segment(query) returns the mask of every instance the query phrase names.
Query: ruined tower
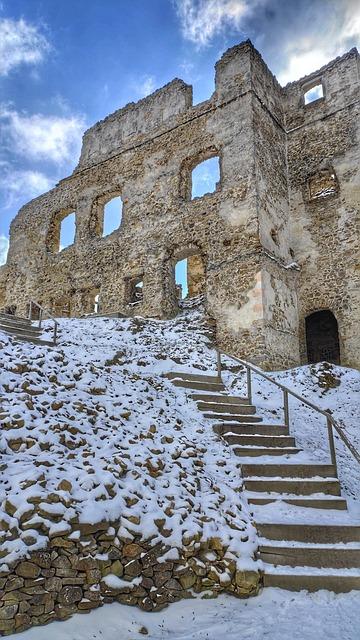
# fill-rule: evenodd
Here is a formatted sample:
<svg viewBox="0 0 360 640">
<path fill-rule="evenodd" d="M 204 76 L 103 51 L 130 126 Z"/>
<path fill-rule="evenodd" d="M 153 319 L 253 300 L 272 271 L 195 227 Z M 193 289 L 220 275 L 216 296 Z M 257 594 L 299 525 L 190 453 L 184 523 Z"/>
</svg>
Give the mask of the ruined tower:
<svg viewBox="0 0 360 640">
<path fill-rule="evenodd" d="M 0 307 L 15 306 L 18 314 L 25 314 L 31 298 L 58 314 L 82 315 L 93 311 L 95 295 L 100 295 L 101 310 L 163 318 L 175 316 L 179 306 L 173 267 L 180 258 L 192 257 L 191 291 L 204 290 L 207 309 L 216 321 L 218 344 L 225 350 L 271 368 L 292 366 L 313 359 L 331 359 L 350 366 L 360 367 L 359 186 L 359 55 L 355 48 L 306 77 L 282 88 L 249 41 L 228 50 L 216 64 L 215 91 L 208 101 L 192 106 L 192 87 L 177 79 L 135 104 L 131 103 L 92 127 L 85 133 L 79 163 L 72 175 L 60 182 L 55 188 L 24 206 L 11 225 L 9 260 L 0 270 Z M 210 157 L 219 157 L 220 182 L 213 193 L 191 199 L 191 172 L 197 164 Z M 104 205 L 115 196 L 122 196 L 123 212 L 120 228 L 102 238 Z M 59 251 L 60 223 L 71 211 L 76 213 L 76 234 L 73 246 Z M 320 87 L 319 98 L 307 104 L 306 94 L 315 87 Z"/>
</svg>

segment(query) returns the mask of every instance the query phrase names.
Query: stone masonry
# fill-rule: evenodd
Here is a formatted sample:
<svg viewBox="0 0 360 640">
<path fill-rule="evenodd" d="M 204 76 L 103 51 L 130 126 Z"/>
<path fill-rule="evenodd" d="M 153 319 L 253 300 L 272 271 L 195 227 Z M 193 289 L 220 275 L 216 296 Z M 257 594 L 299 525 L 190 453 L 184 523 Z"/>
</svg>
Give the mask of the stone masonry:
<svg viewBox="0 0 360 640">
<path fill-rule="evenodd" d="M 360 366 L 360 341 L 357 324 L 360 314 L 359 220 L 359 53 L 354 49 L 310 75 L 282 88 L 249 41 L 229 49 L 216 64 L 215 91 L 208 101 L 192 106 L 192 87 L 177 79 L 135 104 L 131 103 L 92 127 L 84 135 L 80 161 L 73 174 L 59 183 L 54 189 L 25 205 L 12 223 L 8 261 L 0 270 L 0 308 L 16 307 L 16 314 L 26 314 L 30 298 L 57 313 L 79 316 L 93 311 L 94 297 L 98 292 L 102 311 L 166 318 L 177 314 L 179 303 L 173 268 L 177 261 L 189 256 L 189 294 L 205 293 L 207 309 L 216 322 L 218 344 L 225 350 L 271 368 L 293 366 L 306 361 L 305 318 L 318 310 L 330 310 L 338 322 L 341 365 Z M 191 172 L 198 163 L 218 155 L 221 179 L 214 192 L 191 200 Z M 123 200 L 123 215 L 119 229 L 102 238 L 104 204 L 118 194 Z M 73 210 L 76 214 L 76 235 L 74 245 L 58 252 L 60 223 Z M 321 83 L 324 96 L 305 105 L 305 92 Z M 143 281 L 142 294 L 134 306 L 133 287 Z"/>
</svg>

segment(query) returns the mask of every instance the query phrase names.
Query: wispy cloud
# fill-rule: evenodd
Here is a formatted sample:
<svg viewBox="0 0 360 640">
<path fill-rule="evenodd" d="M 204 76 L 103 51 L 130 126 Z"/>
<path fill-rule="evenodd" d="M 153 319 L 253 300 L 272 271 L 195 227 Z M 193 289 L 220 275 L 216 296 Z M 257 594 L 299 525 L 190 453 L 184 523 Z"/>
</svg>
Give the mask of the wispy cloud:
<svg viewBox="0 0 360 640">
<path fill-rule="evenodd" d="M 156 87 L 155 77 L 151 75 L 146 75 L 141 78 L 134 84 L 134 88 L 139 98 L 145 97 L 155 91 Z"/>
<path fill-rule="evenodd" d="M 0 75 L 6 76 L 15 68 L 23 64 L 39 64 L 51 47 L 49 43 L 38 27 L 27 22 L 22 18 L 18 21 L 8 18 L 0 18 Z"/>
<path fill-rule="evenodd" d="M 3 165 L 0 168 L 0 187 L 3 200 L 3 208 L 8 209 L 19 206 L 28 200 L 48 190 L 54 184 L 55 180 L 50 178 L 40 171 L 30 170 L 12 170 L 11 165 Z"/>
<path fill-rule="evenodd" d="M 4 235 L 0 235 L 0 265 L 2 265 L 6 263 L 7 256 L 9 245 L 9 239 Z"/>
<path fill-rule="evenodd" d="M 67 117 L 49 116 L 39 114 L 29 115 L 0 105 L 0 132 L 7 148 L 28 159 L 35 160 L 44 160 L 60 164 L 73 160 L 78 157 L 81 146 L 82 134 L 85 128 L 85 122 L 83 116 L 72 115 Z"/>
<path fill-rule="evenodd" d="M 238 31 L 241 29 L 244 18 L 250 14 L 258 3 L 258 0 L 175 0 L 178 15 L 180 19 L 182 32 L 184 37 L 195 44 L 199 48 L 208 44 L 213 37 L 221 32 L 226 28 L 232 28 Z"/>
<path fill-rule="evenodd" d="M 283 84 L 302 77 L 316 70 L 334 58 L 343 53 L 352 46 L 360 45 L 360 6 L 357 0 L 348 0 L 336 4 L 334 11 L 330 10 L 323 14 L 323 8 L 319 2 L 315 2 L 313 6 L 313 19 L 312 24 L 304 24 L 303 32 L 298 33 L 298 38 L 293 38 L 286 44 L 283 56 L 287 63 L 279 74 L 279 81 Z M 322 26 L 321 30 L 316 27 L 322 20 Z"/>
</svg>

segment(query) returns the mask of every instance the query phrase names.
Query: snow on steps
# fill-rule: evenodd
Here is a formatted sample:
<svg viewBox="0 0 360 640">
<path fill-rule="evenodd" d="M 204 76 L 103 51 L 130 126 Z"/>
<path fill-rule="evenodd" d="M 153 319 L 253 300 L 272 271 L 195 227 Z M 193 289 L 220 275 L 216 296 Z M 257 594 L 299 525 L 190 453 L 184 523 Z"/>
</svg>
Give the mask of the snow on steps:
<svg viewBox="0 0 360 640">
<path fill-rule="evenodd" d="M 174 372 L 168 376 L 178 387 L 191 388 L 194 383 L 201 389 L 208 391 L 210 386 L 217 387 L 221 394 L 192 394 L 191 398 L 196 401 L 205 418 L 222 421 L 213 425 L 214 431 L 226 441 L 235 454 L 243 458 L 242 471 L 246 495 L 249 503 L 253 505 L 256 526 L 261 539 L 257 557 L 263 561 L 264 586 L 274 586 L 292 590 L 308 589 L 312 591 L 324 588 L 338 592 L 360 589 L 360 524 L 354 524 L 348 519 L 336 524 L 325 523 L 327 515 L 334 522 L 336 513 L 344 512 L 348 506 L 341 496 L 341 490 L 333 465 L 325 464 L 291 462 L 291 454 L 300 453 L 293 437 L 288 435 L 288 427 L 281 425 L 263 425 L 262 418 L 254 415 L 257 409 L 244 398 L 225 396 L 226 389 L 218 377 L 213 377 Z M 272 456 L 286 456 L 286 463 L 278 464 Z M 283 520 L 284 508 L 291 510 L 290 521 Z M 254 464 L 247 461 L 249 457 L 259 458 L 259 462 Z"/>
</svg>

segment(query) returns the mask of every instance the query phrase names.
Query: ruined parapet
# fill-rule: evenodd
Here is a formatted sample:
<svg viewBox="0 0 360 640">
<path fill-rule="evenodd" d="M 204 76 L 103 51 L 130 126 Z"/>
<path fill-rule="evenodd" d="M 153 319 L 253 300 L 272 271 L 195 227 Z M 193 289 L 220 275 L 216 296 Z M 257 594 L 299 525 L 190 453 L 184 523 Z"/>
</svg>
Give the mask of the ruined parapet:
<svg viewBox="0 0 360 640">
<path fill-rule="evenodd" d="M 80 170 L 100 162 L 135 145 L 140 144 L 155 131 L 165 127 L 170 127 L 175 125 L 178 116 L 183 114 L 192 107 L 192 87 L 179 79 L 175 79 L 145 98 L 136 103 L 130 103 L 123 108 L 118 110 L 93 126 L 85 132 L 79 164 L 76 170 Z"/>
</svg>

